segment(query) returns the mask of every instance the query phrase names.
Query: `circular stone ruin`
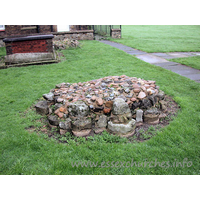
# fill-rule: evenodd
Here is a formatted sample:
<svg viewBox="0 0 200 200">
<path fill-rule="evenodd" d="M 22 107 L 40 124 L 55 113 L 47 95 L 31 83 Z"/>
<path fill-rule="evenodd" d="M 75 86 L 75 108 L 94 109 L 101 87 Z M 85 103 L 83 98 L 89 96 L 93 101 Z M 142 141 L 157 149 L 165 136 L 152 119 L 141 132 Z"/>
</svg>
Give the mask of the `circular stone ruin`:
<svg viewBox="0 0 200 200">
<path fill-rule="evenodd" d="M 47 115 L 49 126 L 59 129 L 61 135 L 65 134 L 67 131 L 77 136 L 88 136 L 91 132 L 98 134 L 105 130 L 110 133 L 124 137 L 131 137 L 135 132 L 135 128 L 144 124 L 149 124 L 153 125 L 159 123 L 160 118 L 166 117 L 166 106 L 165 95 L 163 91 L 159 90 L 159 86 L 155 85 L 155 81 L 149 80 L 144 80 L 139 78 L 123 75 L 121 76 L 111 76 L 81 83 L 63 83 L 59 84 L 47 94 L 43 94 L 44 101 L 39 101 L 35 106 L 37 113 L 43 115 Z"/>
</svg>

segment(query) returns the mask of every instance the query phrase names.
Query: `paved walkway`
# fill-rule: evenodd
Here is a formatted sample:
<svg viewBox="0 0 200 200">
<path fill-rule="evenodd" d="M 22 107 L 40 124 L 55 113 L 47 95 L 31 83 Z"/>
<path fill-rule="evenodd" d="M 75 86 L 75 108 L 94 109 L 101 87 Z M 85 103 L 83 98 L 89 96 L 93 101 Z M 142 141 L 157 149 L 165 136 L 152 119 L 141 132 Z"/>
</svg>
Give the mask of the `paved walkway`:
<svg viewBox="0 0 200 200">
<path fill-rule="evenodd" d="M 132 48 L 119 43 L 114 42 L 106 40 L 98 40 L 101 42 L 112 46 L 124 51 L 129 54 L 135 56 L 141 60 L 154 65 L 159 66 L 166 69 L 186 77 L 199 83 L 200 83 L 200 70 L 195 69 L 188 66 L 183 65 L 179 63 L 173 62 L 167 60 L 165 59 L 170 59 L 183 57 L 187 57 L 196 56 L 200 55 L 200 52 L 183 52 L 163 53 L 149 53 L 135 49 Z"/>
</svg>

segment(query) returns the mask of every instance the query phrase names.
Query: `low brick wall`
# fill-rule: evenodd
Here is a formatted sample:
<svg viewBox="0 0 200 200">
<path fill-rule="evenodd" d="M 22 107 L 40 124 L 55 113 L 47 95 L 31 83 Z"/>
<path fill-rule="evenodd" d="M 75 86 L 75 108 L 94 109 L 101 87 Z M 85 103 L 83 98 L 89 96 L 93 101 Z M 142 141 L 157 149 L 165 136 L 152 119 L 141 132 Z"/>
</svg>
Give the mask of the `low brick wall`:
<svg viewBox="0 0 200 200">
<path fill-rule="evenodd" d="M 18 37 L 14 38 L 5 38 L 3 41 L 5 42 L 6 50 L 7 55 L 9 55 L 17 53 L 34 53 L 39 52 L 37 53 L 46 52 L 53 52 L 52 38 L 55 37 L 52 35 L 39 35 L 35 36 Z"/>
<path fill-rule="evenodd" d="M 54 40 L 72 39 L 81 40 L 94 40 L 94 31 L 92 30 L 79 30 L 81 31 L 76 31 L 60 32 L 55 32 L 51 33 L 54 35 Z"/>
<path fill-rule="evenodd" d="M 47 34 L 53 34 L 54 36 L 54 40 L 62 40 L 68 38 L 68 39 L 85 40 L 94 40 L 94 31 L 92 30 L 82 30 L 78 31 L 74 31 L 60 32 L 52 32 Z M 3 39 L 6 37 L 4 37 L 0 37 L 0 47 L 3 47 L 4 45 Z M 36 34 L 32 34 L 32 36 L 37 35 L 44 35 L 44 33 L 42 34 L 34 33 Z M 23 37 L 27 35 L 21 35 L 18 37 Z M 6 38 L 10 38 L 10 36 L 9 36 Z"/>
</svg>

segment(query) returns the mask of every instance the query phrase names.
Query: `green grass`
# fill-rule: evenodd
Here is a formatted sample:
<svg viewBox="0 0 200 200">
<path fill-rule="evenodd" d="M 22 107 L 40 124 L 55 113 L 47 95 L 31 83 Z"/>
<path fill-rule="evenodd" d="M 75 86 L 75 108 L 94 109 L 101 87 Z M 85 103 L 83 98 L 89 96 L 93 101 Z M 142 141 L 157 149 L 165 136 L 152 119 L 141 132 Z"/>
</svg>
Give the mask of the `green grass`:
<svg viewBox="0 0 200 200">
<path fill-rule="evenodd" d="M 0 59 L 1 57 L 6 55 L 6 51 L 5 47 L 0 47 Z"/>
<path fill-rule="evenodd" d="M 170 59 L 170 61 L 177 62 L 187 66 L 189 66 L 193 68 L 198 69 L 200 70 L 200 56 L 196 56 L 192 57 L 186 57 L 182 58 Z"/>
<path fill-rule="evenodd" d="M 144 62 L 122 51 L 96 41 L 84 41 L 81 49 L 68 50 L 62 51 L 66 57 L 66 61 L 57 64 L 32 66 L 17 68 L 11 68 L 0 70 L 0 143 L 0 173 L 3 174 L 200 174 L 200 150 L 200 84 L 161 68 Z M 145 142 L 141 143 L 105 143 L 99 138 L 78 144 L 70 143 L 69 145 L 58 143 L 53 140 L 47 141 L 44 135 L 35 132 L 29 133 L 25 128 L 32 125 L 40 116 L 33 112 L 29 112 L 24 117 L 24 112 L 40 98 L 57 84 L 63 82 L 79 82 L 87 81 L 110 75 L 121 75 L 123 74 L 134 77 L 139 77 L 148 80 L 156 80 L 156 82 L 165 93 L 172 96 L 176 101 L 180 105 L 181 109 L 177 117 L 170 125 L 158 132 L 156 136 Z M 130 162 L 135 161 L 141 163 L 146 161 L 151 162 L 160 161 L 158 162 L 168 161 L 172 164 L 176 161 L 181 162 L 186 158 L 194 164 L 190 167 L 173 167 L 165 168 L 157 166 L 155 167 L 121 167 L 115 162 Z M 71 163 L 78 161 L 89 161 L 101 163 L 110 161 L 103 167 L 72 167 Z M 113 162 L 117 165 L 115 166 L 107 166 Z M 113 140 L 109 136 L 106 140 Z M 38 126 L 41 126 L 38 121 Z"/>
<path fill-rule="evenodd" d="M 155 25 L 122 25 L 122 39 L 112 39 L 118 42 L 136 49 L 151 53 L 152 52 L 167 52 L 186 51 L 184 52 L 193 51 L 200 51 L 200 26 L 196 25 L 192 26 L 192 25 Z"/>
</svg>

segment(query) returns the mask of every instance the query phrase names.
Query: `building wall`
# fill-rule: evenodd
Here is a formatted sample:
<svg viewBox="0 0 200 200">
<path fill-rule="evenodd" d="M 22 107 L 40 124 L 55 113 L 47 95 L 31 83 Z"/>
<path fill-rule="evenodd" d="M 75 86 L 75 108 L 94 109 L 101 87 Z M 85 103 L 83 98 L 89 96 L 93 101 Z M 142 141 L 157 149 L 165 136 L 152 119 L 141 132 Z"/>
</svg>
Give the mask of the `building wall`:
<svg viewBox="0 0 200 200">
<path fill-rule="evenodd" d="M 54 39 L 52 40 L 61 40 L 68 39 L 83 40 L 94 40 L 94 31 L 92 30 L 81 30 L 79 31 L 60 32 L 56 32 L 52 33 L 54 35 Z"/>
<path fill-rule="evenodd" d="M 57 25 L 5 25 L 5 29 L 4 31 L 0 31 L 0 38 L 4 37 L 15 36 L 24 36 L 39 33 L 43 33 L 47 34 L 53 32 L 57 32 Z M 69 25 L 69 31 L 86 30 L 88 30 L 88 25 Z"/>
<path fill-rule="evenodd" d="M 57 28 L 54 24 L 52 28 L 52 25 L 5 25 L 5 31 L 0 31 L 0 37 L 18 36 L 23 36 L 30 35 L 38 33 L 50 33 L 55 31 L 56 32 L 57 30 Z"/>
<path fill-rule="evenodd" d="M 88 26 L 90 25 L 70 25 L 70 31 L 83 30 L 88 30 Z"/>
<path fill-rule="evenodd" d="M 0 31 L 0 47 L 4 46 L 4 44 L 3 39 L 8 37 L 19 36 L 23 36 L 47 34 L 54 34 L 56 40 L 57 39 L 62 39 L 67 38 L 81 40 L 93 40 L 94 38 L 93 32 L 92 30 L 88 30 L 88 25 L 69 25 L 70 29 L 70 31 L 62 32 L 58 32 L 57 25 L 5 25 L 5 29 L 4 31 Z"/>
</svg>

